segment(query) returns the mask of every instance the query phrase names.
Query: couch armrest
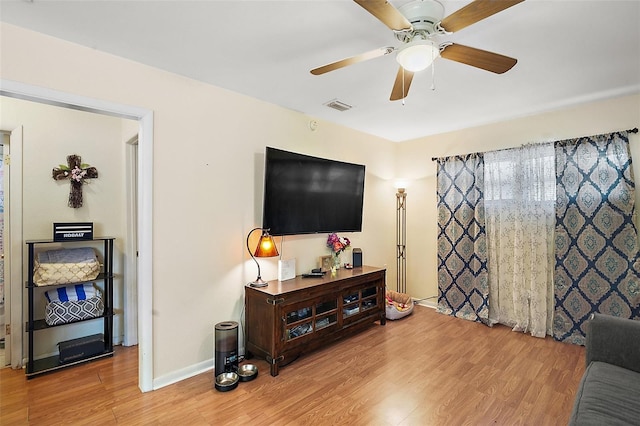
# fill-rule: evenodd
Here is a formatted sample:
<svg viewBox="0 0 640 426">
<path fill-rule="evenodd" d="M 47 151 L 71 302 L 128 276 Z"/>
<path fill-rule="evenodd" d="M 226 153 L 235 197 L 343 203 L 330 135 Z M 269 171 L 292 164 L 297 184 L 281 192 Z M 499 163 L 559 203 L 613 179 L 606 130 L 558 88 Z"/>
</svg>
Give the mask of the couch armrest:
<svg viewBox="0 0 640 426">
<path fill-rule="evenodd" d="M 588 323 L 586 343 L 586 363 L 587 367 L 592 361 L 599 361 L 615 365 L 638 372 L 640 372 L 640 321 L 621 318 L 597 313 L 592 315 Z"/>
</svg>

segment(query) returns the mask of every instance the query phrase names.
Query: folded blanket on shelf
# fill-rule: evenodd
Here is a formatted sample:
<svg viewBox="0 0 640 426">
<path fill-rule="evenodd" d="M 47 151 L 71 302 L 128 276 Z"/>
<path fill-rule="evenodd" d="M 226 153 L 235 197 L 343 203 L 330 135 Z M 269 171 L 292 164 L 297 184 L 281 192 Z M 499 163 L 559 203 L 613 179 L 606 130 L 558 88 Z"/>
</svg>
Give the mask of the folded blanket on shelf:
<svg viewBox="0 0 640 426">
<path fill-rule="evenodd" d="M 57 301 L 72 301 L 85 300 L 98 296 L 98 290 L 94 287 L 92 283 L 86 283 L 84 284 L 71 285 L 50 290 L 45 292 L 45 296 L 48 302 Z"/>
</svg>

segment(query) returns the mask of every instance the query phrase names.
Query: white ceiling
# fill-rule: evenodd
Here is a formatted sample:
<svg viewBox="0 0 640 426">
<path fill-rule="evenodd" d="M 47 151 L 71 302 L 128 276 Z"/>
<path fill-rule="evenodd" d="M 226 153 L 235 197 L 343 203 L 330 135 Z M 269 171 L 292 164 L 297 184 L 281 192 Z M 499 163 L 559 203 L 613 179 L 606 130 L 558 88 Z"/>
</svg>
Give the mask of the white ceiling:
<svg viewBox="0 0 640 426">
<path fill-rule="evenodd" d="M 388 100 L 398 67 L 393 54 L 357 64 L 319 76 L 313 76 L 308 71 L 319 66 L 381 47 L 399 45 L 391 30 L 351 0 L 225 1 L 117 1 L 1 0 L 0 20 L 202 81 L 307 114 L 311 117 L 336 123 L 393 141 L 401 141 L 513 118 L 598 99 L 640 92 L 640 1 L 528 0 L 451 35 L 439 39 L 495 52 L 518 59 L 518 63 L 507 73 L 499 75 L 440 58 L 436 61 L 433 79 L 431 69 L 416 74 L 405 102 Z M 470 2 L 442 0 L 446 16 Z M 323 105 L 335 99 L 354 107 L 342 113 Z M 407 0 L 391 1 L 397 7 Z"/>
</svg>

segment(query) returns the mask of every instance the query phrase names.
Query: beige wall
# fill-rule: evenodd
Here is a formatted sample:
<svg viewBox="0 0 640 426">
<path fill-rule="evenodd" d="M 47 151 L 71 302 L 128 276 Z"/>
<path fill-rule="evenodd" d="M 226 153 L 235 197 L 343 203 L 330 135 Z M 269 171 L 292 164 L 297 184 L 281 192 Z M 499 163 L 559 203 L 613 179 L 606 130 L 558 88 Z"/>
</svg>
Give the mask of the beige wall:
<svg viewBox="0 0 640 426">
<path fill-rule="evenodd" d="M 585 104 L 581 106 L 474 128 L 424 138 L 400 144 L 398 148 L 397 163 L 398 174 L 408 179 L 407 221 L 407 265 L 407 289 L 415 298 L 424 298 L 437 295 L 437 261 L 436 165 L 430 158 L 486 151 L 517 146 L 528 143 L 547 142 L 634 128 L 640 124 L 640 94 Z M 638 134 L 631 134 L 630 147 L 635 158 L 634 169 L 635 176 L 640 176 L 640 139 Z M 640 201 L 640 191 L 636 191 L 636 202 Z"/>
<path fill-rule="evenodd" d="M 1 78 L 72 94 L 154 110 L 153 277 L 153 376 L 156 381 L 189 373 L 193 367 L 211 361 L 213 354 L 213 326 L 220 321 L 241 320 L 244 284 L 255 278 L 257 271 L 245 248 L 245 239 L 249 230 L 260 224 L 262 156 L 267 145 L 340 160 L 361 163 L 367 167 L 363 232 L 349 235 L 355 246 L 363 248 L 365 264 L 394 267 L 395 261 L 394 233 L 395 201 L 393 185 L 395 144 L 321 121 L 315 133 L 308 128 L 309 117 L 221 89 L 3 23 L 0 27 Z M 284 244 L 284 257 L 297 259 L 297 272 L 302 273 L 316 266 L 318 256 L 328 254 L 325 235 L 286 237 Z M 261 259 L 263 279 L 277 278 L 276 259 Z M 65 150 L 56 151 L 48 161 L 56 161 Z M 96 163 L 95 156 L 82 152 L 89 162 Z"/>
</svg>

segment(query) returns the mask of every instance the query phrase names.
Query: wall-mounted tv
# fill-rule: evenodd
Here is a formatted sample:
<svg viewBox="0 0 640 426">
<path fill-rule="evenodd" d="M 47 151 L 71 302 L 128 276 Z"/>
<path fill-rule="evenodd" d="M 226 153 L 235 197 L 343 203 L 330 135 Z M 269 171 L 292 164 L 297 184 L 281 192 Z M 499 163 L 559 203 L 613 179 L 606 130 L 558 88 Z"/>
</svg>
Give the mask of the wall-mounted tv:
<svg viewBox="0 0 640 426">
<path fill-rule="evenodd" d="M 263 209 L 263 228 L 269 228 L 272 235 L 287 235 L 338 232 L 358 232 L 362 230 L 362 217 L 364 193 L 365 166 L 310 156 L 268 147 L 265 154 L 265 171 Z"/>
</svg>

